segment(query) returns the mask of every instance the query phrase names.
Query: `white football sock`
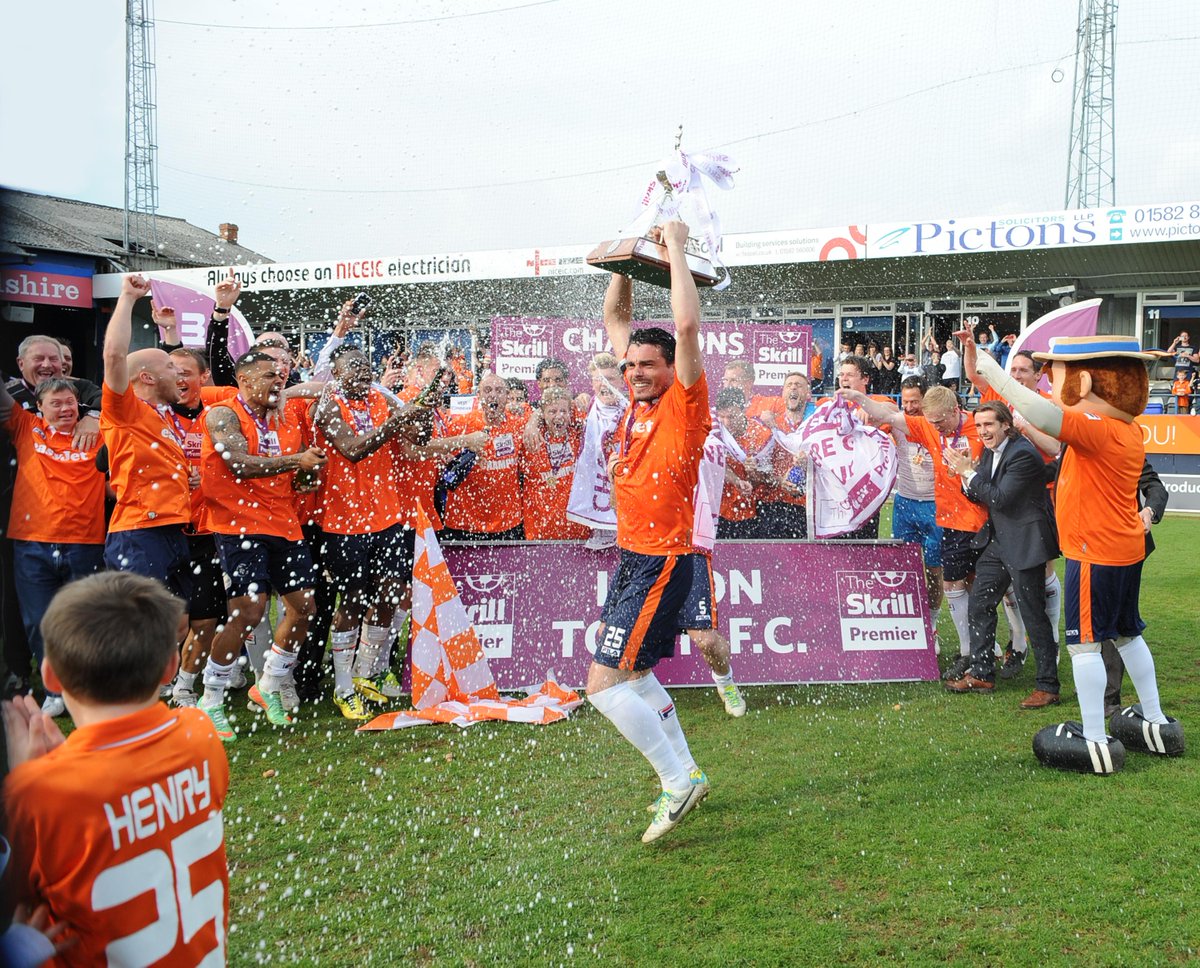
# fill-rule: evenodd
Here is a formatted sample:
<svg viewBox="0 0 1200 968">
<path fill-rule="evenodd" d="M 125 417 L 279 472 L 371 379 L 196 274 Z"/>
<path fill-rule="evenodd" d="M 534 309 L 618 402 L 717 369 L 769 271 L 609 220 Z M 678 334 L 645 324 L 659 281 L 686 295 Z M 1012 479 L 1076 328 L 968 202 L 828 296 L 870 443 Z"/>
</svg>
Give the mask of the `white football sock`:
<svg viewBox="0 0 1200 968">
<path fill-rule="evenodd" d="M 1026 652 L 1026 633 L 1024 623 L 1012 592 L 1003 598 L 1004 611 L 1009 625 L 1013 650 L 1022 653 Z"/>
<path fill-rule="evenodd" d="M 177 681 L 181 687 L 193 692 L 197 674 L 185 672 L 181 670 L 177 674 Z"/>
<path fill-rule="evenodd" d="M 1055 643 L 1059 643 L 1059 623 L 1062 605 L 1062 592 L 1061 583 L 1056 573 L 1052 573 L 1045 581 L 1045 610 L 1051 626 Z"/>
<path fill-rule="evenodd" d="M 661 722 L 662 728 L 679 760 L 689 772 L 697 767 L 681 727 L 672 699 L 652 673 L 644 677 L 630 680 L 630 685 L 639 696 L 656 711 Z"/>
<path fill-rule="evenodd" d="M 1118 651 L 1137 693 L 1141 705 L 1144 718 L 1151 723 L 1165 724 L 1169 721 L 1162 711 L 1156 677 L 1153 657 L 1143 637 L 1139 635 L 1122 645 L 1118 645 Z"/>
<path fill-rule="evenodd" d="M 397 638 L 390 625 L 388 626 L 367 626 L 367 638 L 375 648 L 375 659 L 373 666 L 367 674 L 371 677 L 384 674 L 390 669 L 393 648 Z"/>
<path fill-rule="evenodd" d="M 964 588 L 945 591 L 945 600 L 954 626 L 958 634 L 960 647 L 960 655 L 967 656 L 971 653 L 968 611 L 969 611 L 968 592 Z"/>
<path fill-rule="evenodd" d="M 358 633 L 352 629 L 347 631 L 331 633 L 330 644 L 335 683 L 334 682 L 335 693 L 339 696 L 344 697 L 354 692 L 352 677 L 352 670 Z"/>
<path fill-rule="evenodd" d="M 262 692 L 268 692 L 277 693 L 283 680 L 287 679 L 291 674 L 297 660 L 296 653 L 283 651 L 276 645 L 267 652 L 263 664 L 263 671 L 259 681 L 259 687 Z"/>
<path fill-rule="evenodd" d="M 633 690 L 628 682 L 622 682 L 596 693 L 589 693 L 587 698 L 649 762 L 658 774 L 663 789 L 681 793 L 691 788 L 688 771 L 679 760 L 663 728 L 658 713 Z"/>
<path fill-rule="evenodd" d="M 265 613 L 263 618 L 254 629 L 252 633 L 246 637 L 244 644 L 245 651 L 251 667 L 254 671 L 256 679 L 261 680 L 265 670 L 265 658 L 273 644 L 273 632 L 268 618 Z"/>
<path fill-rule="evenodd" d="M 223 705 L 225 692 L 229 685 L 231 675 L 236 661 L 227 665 L 221 665 L 217 663 L 210 657 L 206 662 L 203 672 L 204 693 L 199 704 L 210 708 Z"/>
<path fill-rule="evenodd" d="M 409 613 L 405 610 L 400 608 L 396 608 L 391 623 L 391 627 L 394 632 L 399 635 L 408 619 Z"/>
<path fill-rule="evenodd" d="M 1102 656 L 1099 652 L 1089 652 L 1072 655 L 1073 675 L 1080 707 L 1084 736 L 1087 740 L 1104 743 L 1107 739 L 1104 716 L 1104 695 L 1107 683 L 1107 678 Z"/>
</svg>

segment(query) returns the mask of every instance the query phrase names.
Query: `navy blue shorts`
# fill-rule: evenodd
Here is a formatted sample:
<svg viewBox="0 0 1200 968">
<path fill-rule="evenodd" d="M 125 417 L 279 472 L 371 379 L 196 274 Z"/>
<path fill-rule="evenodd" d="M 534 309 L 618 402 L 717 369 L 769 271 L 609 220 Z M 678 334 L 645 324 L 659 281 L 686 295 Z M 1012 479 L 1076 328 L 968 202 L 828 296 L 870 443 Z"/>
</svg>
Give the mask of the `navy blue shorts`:
<svg viewBox="0 0 1200 968">
<path fill-rule="evenodd" d="M 1146 626 L 1140 617 L 1138 605 L 1142 562 L 1121 566 L 1106 566 L 1067 559 L 1064 578 L 1065 630 L 1067 644 L 1093 643 L 1122 638 L 1132 638 L 1140 634 Z"/>
<path fill-rule="evenodd" d="M 678 615 L 677 623 L 679 630 L 708 630 L 717 628 L 716 597 L 710 557 L 703 554 L 695 554 L 686 556 L 692 560 L 692 584 L 686 600 Z"/>
<path fill-rule="evenodd" d="M 322 565 L 332 580 L 332 584 L 343 596 L 352 596 L 366 604 L 373 604 L 380 594 L 381 584 L 390 579 L 404 585 L 411 580 L 415 545 L 415 531 L 405 525 L 397 524 L 381 532 L 347 535 L 329 532 L 323 533 L 321 555 Z"/>
<path fill-rule="evenodd" d="M 694 554 L 659 556 L 644 555 L 621 549 L 619 565 L 601 615 L 603 626 L 594 659 L 599 665 L 631 671 L 653 668 L 660 659 L 673 655 L 675 643 L 680 627 L 680 614 L 687 604 L 697 565 L 692 559 L 705 556 Z"/>
<path fill-rule="evenodd" d="M 188 545 L 193 587 L 189 617 L 193 620 L 215 619 L 224 620 L 227 614 L 225 584 L 213 534 L 200 534 L 186 534 L 186 540 Z"/>
<path fill-rule="evenodd" d="M 971 544 L 974 537 L 973 533 L 942 526 L 942 564 L 944 581 L 963 581 L 974 573 L 976 563 L 983 549 L 974 549 Z"/>
<path fill-rule="evenodd" d="M 226 592 L 229 600 L 252 594 L 268 594 L 272 591 L 281 596 L 303 589 L 312 589 L 316 582 L 315 570 L 307 544 L 303 540 L 291 541 L 282 537 L 263 535 L 232 535 L 216 534 L 215 538 L 221 564 L 226 580 Z"/>
<path fill-rule="evenodd" d="M 187 540 L 180 525 L 163 525 L 109 533 L 105 541 L 104 562 L 109 570 L 129 572 L 158 580 L 173 594 L 181 598 L 190 607 L 193 589 L 192 569 Z"/>
</svg>

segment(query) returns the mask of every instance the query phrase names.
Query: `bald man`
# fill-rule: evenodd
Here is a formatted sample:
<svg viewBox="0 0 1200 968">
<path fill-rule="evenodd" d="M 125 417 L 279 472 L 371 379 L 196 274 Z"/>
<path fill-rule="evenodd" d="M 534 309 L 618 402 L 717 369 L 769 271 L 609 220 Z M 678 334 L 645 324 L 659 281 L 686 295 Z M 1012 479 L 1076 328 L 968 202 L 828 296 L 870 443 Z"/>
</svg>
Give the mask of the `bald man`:
<svg viewBox="0 0 1200 968">
<path fill-rule="evenodd" d="M 183 451 L 187 432 L 170 406 L 180 399 L 175 361 L 162 349 L 144 349 L 129 353 L 133 308 L 138 299 L 149 293 L 149 283 L 141 275 L 131 275 L 124 278 L 121 293 L 106 333 L 103 351 L 105 376 L 102 391 L 100 428 L 109 453 L 110 481 L 117 500 L 105 546 L 105 563 L 110 570 L 131 571 L 160 581 L 172 592 L 188 603 L 191 590 L 190 557 L 183 529 L 190 521 L 190 491 L 199 481 Z"/>
</svg>

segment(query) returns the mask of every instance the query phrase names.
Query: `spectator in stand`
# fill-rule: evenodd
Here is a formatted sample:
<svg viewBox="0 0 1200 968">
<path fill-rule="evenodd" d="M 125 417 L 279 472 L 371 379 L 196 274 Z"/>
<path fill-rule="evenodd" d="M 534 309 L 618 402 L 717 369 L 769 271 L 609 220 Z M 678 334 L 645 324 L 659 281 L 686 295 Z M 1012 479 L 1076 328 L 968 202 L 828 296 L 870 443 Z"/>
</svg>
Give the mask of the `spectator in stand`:
<svg viewBox="0 0 1200 968">
<path fill-rule="evenodd" d="M 849 342 L 843 339 L 840 343 L 839 347 L 839 351 L 834 361 L 835 367 L 839 367 L 843 360 L 852 355 L 851 348 Z"/>
<path fill-rule="evenodd" d="M 234 364 L 239 391 L 235 401 L 210 408 L 206 416 L 202 455 L 202 484 L 223 570 L 229 580 L 227 610 L 231 618 L 216 636 L 204 673 L 204 693 L 199 706 L 210 716 L 223 743 L 236 738 L 224 710 L 224 698 L 236 660 L 245 639 L 263 619 L 272 588 L 280 597 L 281 608 L 272 648 L 266 658 L 261 679 L 250 691 L 250 699 L 266 711 L 269 722 L 280 726 L 291 722 L 280 697 L 281 681 L 289 677 L 313 611 L 313 586 L 317 576 L 297 516 L 294 489 L 314 487 L 312 476 L 326 461 L 324 453 L 313 447 L 304 448 L 302 427 L 293 414 L 281 412 L 285 379 L 282 366 L 265 352 L 250 350 Z M 305 471 L 309 479 L 295 483 L 296 471 Z"/>
<path fill-rule="evenodd" d="M 929 353 L 929 362 L 922 366 L 923 374 L 926 384 L 931 387 L 942 385 L 945 372 L 945 367 L 941 362 L 941 354 L 935 349 Z"/>
<path fill-rule="evenodd" d="M 379 651 L 390 646 L 393 610 L 411 579 L 416 532 L 406 523 L 395 462 L 387 445 L 402 433 L 420 434 L 430 416 L 428 409 L 401 407 L 371 385 L 372 370 L 366 354 L 355 345 L 342 345 L 333 355 L 331 388 L 312 409 L 311 420 L 316 429 L 315 448 L 329 456 L 320 476 L 319 506 L 324 543 L 321 559 L 340 596 L 332 621 L 330 643 L 335 678 L 333 702 L 344 718 L 360 722 L 372 717 L 363 701 L 385 704 L 391 699 L 371 676 Z M 376 616 L 363 647 L 359 647 L 359 630 L 369 610 Z M 354 676 L 356 662 L 364 675 Z"/>
<path fill-rule="evenodd" d="M 103 350 L 104 378 L 101 429 L 108 452 L 110 483 L 116 497 L 105 548 L 105 562 L 109 569 L 134 572 L 160 581 L 187 604 L 193 585 L 188 547 L 183 528 L 191 522 L 191 469 L 184 452 L 186 434 L 170 406 L 179 400 L 178 375 L 174 360 L 161 349 L 150 348 L 128 353 L 132 332 L 132 311 L 137 300 L 149 293 L 149 282 L 139 275 L 125 276 L 117 304 L 107 328 Z"/>
<path fill-rule="evenodd" d="M 1172 393 L 1175 397 L 1176 410 L 1177 414 L 1190 414 L 1191 406 L 1192 381 L 1185 369 L 1180 368 L 1175 370 L 1175 377 L 1172 387 Z"/>
<path fill-rule="evenodd" d="M 882 360 L 882 353 L 878 344 L 874 341 L 868 342 L 866 357 L 871 364 L 877 369 L 881 366 Z"/>
<path fill-rule="evenodd" d="M 543 392 L 540 406 L 543 422 L 539 446 L 522 450 L 523 506 L 525 540 L 583 540 L 589 537 L 590 529 L 567 519 L 567 505 L 572 486 L 575 466 L 582 447 L 582 429 L 573 418 L 573 405 L 570 395 L 565 389 L 552 387 Z"/>
<path fill-rule="evenodd" d="M 907 352 L 900 361 L 899 370 L 900 377 L 902 382 L 910 377 L 918 377 L 924 380 L 924 368 L 918 363 L 917 356 L 914 352 Z"/>
<path fill-rule="evenodd" d="M 1200 353 L 1190 342 L 1189 332 L 1183 331 L 1173 340 L 1166 352 L 1175 357 L 1175 369 L 1184 369 L 1190 378 L 1197 365 L 1200 364 Z"/>
<path fill-rule="evenodd" d="M 882 349 L 873 380 L 873 388 L 876 393 L 891 397 L 897 396 L 900 390 L 901 376 L 897 359 L 893 356 L 893 348 L 889 345 L 884 345 Z"/>
<path fill-rule="evenodd" d="M 1002 368 L 1006 367 L 1013 346 L 1016 340 L 1016 334 L 1008 334 L 1001 338 L 995 354 L 997 361 Z M 966 366 L 964 360 L 964 370 L 966 373 Z"/>
<path fill-rule="evenodd" d="M 89 450 L 76 450 L 73 437 L 80 413 L 76 384 L 65 378 L 53 378 L 38 384 L 36 415 L 15 404 L 8 391 L 0 387 L 0 412 L 7 414 L 3 422 L 17 455 L 17 468 L 7 535 L 12 540 L 16 587 L 22 622 L 35 661 L 40 665 L 44 655 L 40 623 L 55 593 L 69 582 L 102 569 L 105 532 L 104 477 L 94 464 L 98 443 Z M 63 698 L 47 689 L 41 712 L 58 717 L 65 713 Z M 25 680 L 29 676 L 29 663 L 12 671 Z"/>
<path fill-rule="evenodd" d="M 824 356 L 820 341 L 813 340 L 809 369 L 807 376 L 811 385 L 819 385 L 823 383 L 824 375 Z"/>
<path fill-rule="evenodd" d="M 759 467 L 759 460 L 769 460 L 769 445 L 773 443 L 771 432 L 760 423 L 747 419 L 745 396 L 736 387 L 724 387 L 716 396 L 716 410 L 721 429 L 720 435 L 727 452 L 724 485 L 720 505 L 719 536 L 723 538 L 756 538 L 758 506 L 756 485 L 775 484 L 773 475 Z"/>
<path fill-rule="evenodd" d="M 807 537 L 806 501 L 805 494 L 806 459 L 803 454 L 794 456 L 784 447 L 777 444 L 771 452 L 771 470 L 775 484 L 764 487 L 759 498 L 759 526 L 755 537 L 782 540 L 801 540 Z M 810 385 L 803 373 L 793 372 L 785 376 L 783 390 L 784 412 L 772 427 L 785 435 L 795 433 L 814 411 Z"/>
<path fill-rule="evenodd" d="M 950 338 L 946 342 L 940 361 L 944 368 L 941 384 L 958 394 L 959 390 L 959 385 L 963 372 L 961 359 L 955 347 L 954 339 Z"/>
<path fill-rule="evenodd" d="M 524 540 L 519 465 L 524 446 L 522 437 L 526 422 L 506 413 L 507 386 L 500 376 L 489 373 L 481 379 L 477 398 L 478 408 L 467 414 L 452 416 L 448 422 L 450 433 L 464 435 L 482 431 L 487 434 L 487 441 L 476 462 L 462 483 L 448 494 L 443 538 L 471 541 L 490 540 Z"/>
<path fill-rule="evenodd" d="M 13 854 L 9 877 L 14 900 L 35 909 L 44 904 L 55 927 L 69 926 L 74 943 L 57 945 L 56 966 L 91 966 L 107 964 L 225 965 L 229 888 L 222 815 L 229 777 L 228 762 L 208 722 L 195 710 L 168 710 L 158 699 L 160 685 L 170 682 L 177 666 L 176 635 L 183 607 L 154 581 L 127 574 L 93 574 L 60 591 L 43 620 L 46 654 L 42 674 L 62 693 L 78 728 L 67 737 L 41 714 L 29 696 L 2 706 L 10 772 L 3 789 Z"/>
<path fill-rule="evenodd" d="M 1001 341 L 1000 337 L 994 325 L 989 324 L 986 328 L 981 327 L 975 334 L 976 347 L 978 352 L 986 352 L 998 361 Z"/>
</svg>

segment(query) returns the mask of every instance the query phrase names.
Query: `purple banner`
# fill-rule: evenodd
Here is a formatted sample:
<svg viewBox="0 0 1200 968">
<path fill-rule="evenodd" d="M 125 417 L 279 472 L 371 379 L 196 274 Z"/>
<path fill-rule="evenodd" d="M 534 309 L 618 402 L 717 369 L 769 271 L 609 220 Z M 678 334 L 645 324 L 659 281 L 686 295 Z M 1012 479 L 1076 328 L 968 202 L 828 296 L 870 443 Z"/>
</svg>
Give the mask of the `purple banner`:
<svg viewBox="0 0 1200 968">
<path fill-rule="evenodd" d="M 547 357 L 558 358 L 570 366 L 571 388 L 575 391 L 590 391 L 591 387 L 586 371 L 587 364 L 596 353 L 611 350 L 601 320 L 592 319 L 493 317 L 491 353 L 496 373 L 503 378 L 516 377 L 533 384 L 537 362 Z M 709 385 L 713 392 L 720 387 L 726 363 L 734 359 L 745 359 L 754 363 L 756 376 L 755 392 L 764 395 L 778 395 L 788 372 L 797 371 L 810 374 L 812 330 L 810 325 L 791 326 L 742 322 L 703 322 L 701 328 L 701 339 Z M 656 325 L 673 332 L 673 323 L 669 321 L 635 321 L 634 328 Z"/>
<path fill-rule="evenodd" d="M 151 279 L 151 294 L 156 305 L 160 308 L 174 308 L 179 341 L 186 347 L 205 349 L 207 330 L 215 302 L 214 298 L 180 284 Z M 238 309 L 234 307 L 229 322 L 229 351 L 231 358 L 235 360 L 245 352 L 253 342 L 254 337 L 247 322 Z"/>
<path fill-rule="evenodd" d="M 934 680 L 938 677 L 920 550 L 915 544 L 790 542 L 718 542 L 714 562 L 719 630 L 731 641 L 736 681 L 747 684 L 855 681 Z M 592 552 L 575 543 L 527 543 L 483 546 L 445 546 L 444 553 L 470 619 L 474 623 L 498 686 L 503 690 L 543 681 L 551 670 L 564 686 L 582 686 L 596 645 L 600 611 L 619 558 L 617 551 Z M 655 672 L 665 685 L 712 685 L 708 666 L 684 637 L 677 646 L 675 656 L 660 663 Z"/>
</svg>

